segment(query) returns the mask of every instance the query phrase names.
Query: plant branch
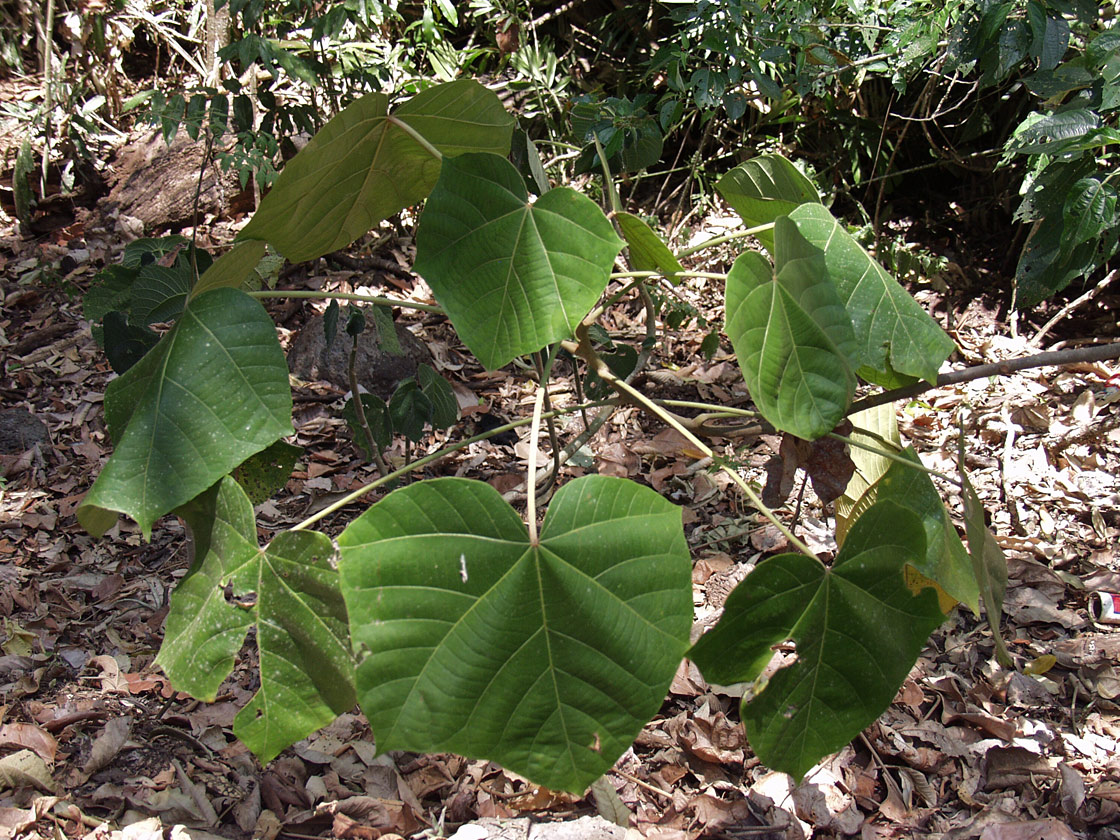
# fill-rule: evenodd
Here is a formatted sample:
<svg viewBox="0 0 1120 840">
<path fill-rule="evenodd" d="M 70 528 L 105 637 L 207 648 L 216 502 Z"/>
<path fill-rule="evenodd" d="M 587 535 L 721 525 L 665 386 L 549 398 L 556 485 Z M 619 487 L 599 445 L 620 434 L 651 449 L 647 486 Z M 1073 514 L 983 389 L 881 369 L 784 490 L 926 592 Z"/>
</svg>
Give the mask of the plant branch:
<svg viewBox="0 0 1120 840">
<path fill-rule="evenodd" d="M 728 242 L 754 235 L 773 229 L 775 223 L 769 223 L 711 238 L 695 245 L 684 249 L 677 253 L 677 258 L 682 259 L 705 249 Z M 685 276 L 695 276 L 686 274 Z"/>
<path fill-rule="evenodd" d="M 679 432 L 705 456 L 715 459 L 715 452 L 695 435 L 670 412 L 615 375 L 608 365 L 597 356 L 588 339 L 586 326 L 579 330 L 579 342 L 565 342 L 565 348 L 584 359 L 595 373 L 614 388 L 624 397 L 654 414 Z M 736 483 L 752 503 L 766 518 L 770 520 L 790 544 L 806 555 L 819 561 L 817 555 L 786 526 L 766 504 L 734 468 L 716 461 L 718 467 Z"/>
<path fill-rule="evenodd" d="M 535 398 L 530 435 L 528 459 L 528 470 L 526 487 L 527 501 L 527 511 L 526 515 L 529 540 L 530 545 L 537 546 L 539 542 L 537 526 L 536 497 L 536 476 L 540 426 L 546 386 L 544 382 L 538 384 L 537 394 Z"/>
<path fill-rule="evenodd" d="M 445 314 L 441 306 L 391 298 L 350 293 L 313 291 L 277 290 L 267 290 L 265 291 L 247 292 L 248 295 L 257 299 L 292 299 L 341 300 L 365 302 L 383 306 L 396 306 L 407 309 L 413 309 L 441 315 Z"/>
<path fill-rule="evenodd" d="M 532 422 L 532 418 L 522 418 L 446 446 L 407 465 L 375 480 L 354 491 L 292 527 L 290 530 L 303 530 L 381 486 L 411 473 L 441 459 L 454 452 L 508 431 L 522 427 Z M 558 416 L 576 412 L 591 407 L 615 404 L 613 400 L 604 400 L 554 410 L 541 417 Z"/>
<path fill-rule="evenodd" d="M 849 408 L 848 415 L 864 410 L 918 395 L 935 388 L 962 383 L 990 376 L 1005 376 L 1023 370 L 1046 366 L 1061 366 L 1119 359 L 1120 355 L 1120 342 L 1110 344 L 1047 352 L 991 364 L 972 366 L 961 370 L 939 375 L 934 383 L 923 381 L 907 386 L 883 392 L 858 401 Z"/>
</svg>

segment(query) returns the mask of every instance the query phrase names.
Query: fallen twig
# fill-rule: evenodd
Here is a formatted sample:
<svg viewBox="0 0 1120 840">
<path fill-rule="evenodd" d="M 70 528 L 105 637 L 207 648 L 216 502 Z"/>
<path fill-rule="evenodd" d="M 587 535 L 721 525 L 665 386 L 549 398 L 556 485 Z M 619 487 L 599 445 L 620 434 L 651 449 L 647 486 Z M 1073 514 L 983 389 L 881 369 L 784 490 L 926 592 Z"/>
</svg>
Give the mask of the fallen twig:
<svg viewBox="0 0 1120 840">
<path fill-rule="evenodd" d="M 1005 376 L 1018 371 L 1045 366 L 1060 366 L 1109 360 L 1120 358 L 1120 342 L 1110 344 L 1047 352 L 991 364 L 979 365 L 939 375 L 936 382 L 923 381 L 907 386 L 883 392 L 855 402 L 848 411 L 849 416 L 860 411 L 918 395 L 930 390 L 948 385 L 958 384 L 990 376 Z"/>
</svg>

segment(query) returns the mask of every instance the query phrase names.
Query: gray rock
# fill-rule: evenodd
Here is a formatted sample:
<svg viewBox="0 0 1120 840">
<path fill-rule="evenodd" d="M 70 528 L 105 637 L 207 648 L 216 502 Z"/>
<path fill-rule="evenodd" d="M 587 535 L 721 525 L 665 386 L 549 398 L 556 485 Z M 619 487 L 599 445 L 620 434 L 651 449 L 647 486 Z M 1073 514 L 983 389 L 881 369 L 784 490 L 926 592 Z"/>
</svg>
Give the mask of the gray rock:
<svg viewBox="0 0 1120 840">
<path fill-rule="evenodd" d="M 0 454 L 16 454 L 24 452 L 37 444 L 49 442 L 49 435 L 47 427 L 24 408 L 15 409 L 0 410 Z"/>
<path fill-rule="evenodd" d="M 366 316 L 366 331 L 359 337 L 356 370 L 358 381 L 366 390 L 387 400 L 401 380 L 415 375 L 419 363 L 430 363 L 432 357 L 426 346 L 400 323 L 394 325 L 403 354 L 397 355 L 391 354 L 379 347 L 377 329 L 372 317 Z M 349 391 L 348 362 L 352 339 L 344 332 L 345 316 L 344 311 L 339 320 L 338 332 L 329 352 L 327 352 L 323 316 L 318 316 L 310 320 L 300 332 L 289 351 L 288 358 L 289 368 L 294 375 L 305 380 L 324 380 Z"/>
<path fill-rule="evenodd" d="M 584 816 L 572 821 L 534 823 L 527 818 L 500 819 L 484 818 L 461 827 L 449 840 L 626 840 L 630 837 L 640 837 L 637 831 L 631 831 L 608 822 L 600 816 Z"/>
</svg>

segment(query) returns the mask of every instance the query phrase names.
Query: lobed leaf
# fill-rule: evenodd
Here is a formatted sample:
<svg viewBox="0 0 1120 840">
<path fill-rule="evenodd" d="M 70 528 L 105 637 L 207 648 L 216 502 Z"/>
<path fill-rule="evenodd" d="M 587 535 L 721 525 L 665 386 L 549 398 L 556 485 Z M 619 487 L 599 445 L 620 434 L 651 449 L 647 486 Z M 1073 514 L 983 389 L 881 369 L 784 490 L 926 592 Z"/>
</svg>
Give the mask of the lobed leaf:
<svg viewBox="0 0 1120 840">
<path fill-rule="evenodd" d="M 191 506 L 182 512 L 203 550 L 172 595 L 163 643 L 156 661 L 177 689 L 211 702 L 229 672 L 250 628 L 255 630 L 260 666 L 260 689 L 234 719 L 234 733 L 266 764 L 283 749 L 331 722 L 337 715 L 351 708 L 355 700 L 345 607 L 331 560 L 334 550 L 328 537 L 316 531 L 282 531 L 264 550 L 258 547 L 254 514 L 250 500 L 235 480 L 226 476 L 209 492 L 214 500 Z"/>
<path fill-rule="evenodd" d="M 679 509 L 649 489 L 621 479 L 590 475 L 563 486 L 553 499 L 536 546 L 515 511 L 486 483 L 454 478 L 433 479 L 392 492 L 351 524 L 339 538 L 341 583 L 350 617 L 352 641 L 362 651 L 357 671 L 358 697 L 374 731 L 379 750 L 449 751 L 494 760 L 548 787 L 580 793 L 613 764 L 660 705 L 687 643 L 692 614 L 688 558 Z"/>
<path fill-rule="evenodd" d="M 867 511 L 851 530 L 831 568 L 806 555 L 785 554 L 763 560 L 729 596 L 720 622 L 697 642 L 689 654 L 709 681 L 726 684 L 756 680 L 772 658 L 772 645 L 792 640 L 797 659 L 754 688 L 753 699 L 744 698 L 741 713 L 752 748 L 766 766 L 800 778 L 821 758 L 840 749 L 880 715 L 894 697 L 930 633 L 944 620 L 932 589 L 913 594 L 904 580 L 904 566 L 919 561 L 926 551 L 922 524 L 915 514 L 891 502 L 880 502 Z"/>
</svg>

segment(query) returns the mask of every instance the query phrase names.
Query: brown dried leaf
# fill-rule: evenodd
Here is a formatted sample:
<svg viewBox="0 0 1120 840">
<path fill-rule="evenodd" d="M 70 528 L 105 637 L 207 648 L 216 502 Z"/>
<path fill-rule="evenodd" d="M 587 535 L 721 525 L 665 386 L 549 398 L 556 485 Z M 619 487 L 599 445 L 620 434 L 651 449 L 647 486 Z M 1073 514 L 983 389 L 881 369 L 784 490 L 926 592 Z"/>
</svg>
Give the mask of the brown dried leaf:
<svg viewBox="0 0 1120 840">
<path fill-rule="evenodd" d="M 43 759 L 30 750 L 25 749 L 0 758 L 0 788 L 13 789 L 37 787 L 48 792 L 54 792 L 54 781 Z"/>
<path fill-rule="evenodd" d="M 762 497 L 764 503 L 771 507 L 778 507 L 786 501 L 794 487 L 796 470 L 800 468 L 805 470 L 812 483 L 814 491 L 823 504 L 827 504 L 842 496 L 855 470 L 855 464 L 849 456 L 847 443 L 827 436 L 814 441 L 806 441 L 787 433 L 783 435 L 778 453 L 766 465 L 767 478 Z M 846 420 L 834 429 L 839 435 L 851 435 L 852 428 L 851 422 Z"/>
<path fill-rule="evenodd" d="M 1046 820 L 995 824 L 987 826 L 980 835 L 980 840 L 1076 840 L 1076 836 L 1069 827 L 1055 819 Z"/>
<path fill-rule="evenodd" d="M 132 720 L 124 715 L 109 720 L 92 744 L 90 756 L 82 768 L 82 772 L 87 778 L 110 763 L 116 756 L 127 741 L 131 732 Z"/>
<path fill-rule="evenodd" d="M 57 753 L 58 743 L 55 738 L 46 731 L 33 724 L 21 723 L 0 724 L 0 745 L 20 747 L 30 749 L 47 762 L 53 762 Z"/>
</svg>

